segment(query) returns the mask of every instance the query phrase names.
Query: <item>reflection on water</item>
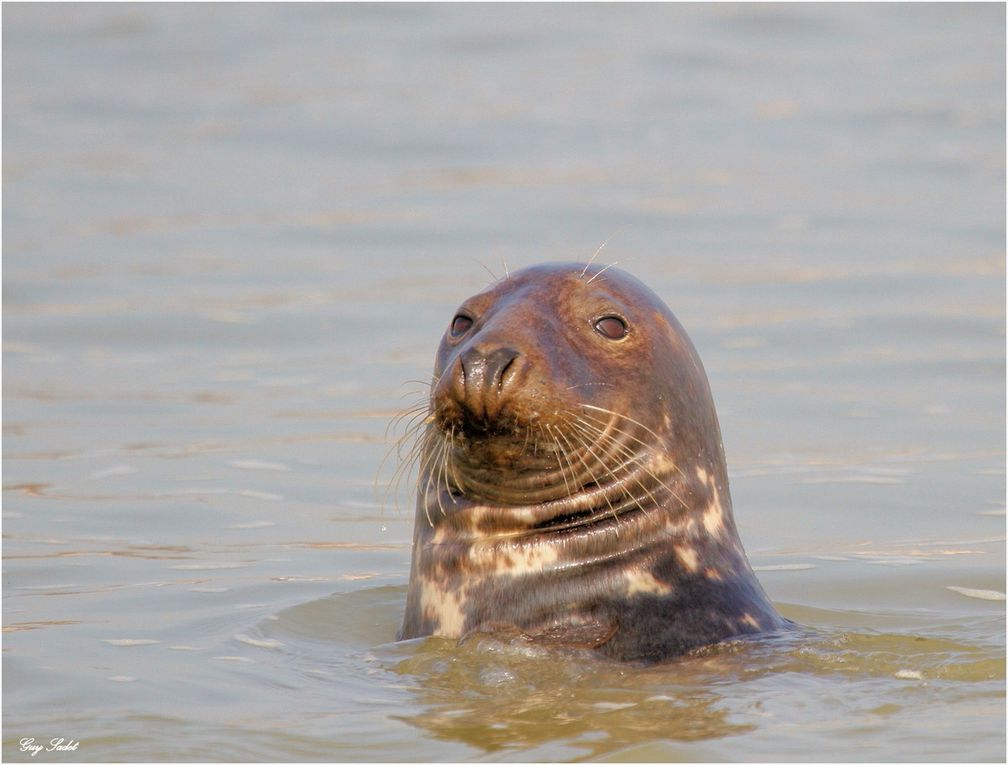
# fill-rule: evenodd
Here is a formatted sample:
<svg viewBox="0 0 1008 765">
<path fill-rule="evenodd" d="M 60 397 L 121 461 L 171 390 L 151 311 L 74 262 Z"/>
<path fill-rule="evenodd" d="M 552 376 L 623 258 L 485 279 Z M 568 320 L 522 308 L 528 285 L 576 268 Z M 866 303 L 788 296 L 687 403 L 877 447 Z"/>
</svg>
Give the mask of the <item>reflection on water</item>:
<svg viewBox="0 0 1008 765">
<path fill-rule="evenodd" d="M 581 751 L 579 756 L 594 759 L 659 739 L 674 742 L 704 741 L 750 733 L 784 710 L 781 695 L 800 689 L 803 700 L 800 718 L 810 714 L 808 696 L 819 696 L 817 716 L 832 713 L 849 721 L 857 719 L 883 739 L 891 722 L 913 727 L 922 736 L 941 714 L 927 711 L 936 684 L 947 686 L 938 695 L 951 690 L 948 683 L 969 682 L 980 684 L 970 696 L 997 699 L 1005 679 L 1003 655 L 996 649 L 912 635 L 848 633 L 823 630 L 761 643 L 752 641 L 716 646 L 663 667 L 614 666 L 591 658 L 553 655 L 488 639 L 460 649 L 432 641 L 415 655 L 399 662 L 394 669 L 413 680 L 422 711 L 401 718 L 444 739 L 461 741 L 489 752 L 505 750 L 514 752 L 558 745 Z M 783 757 L 796 754 L 802 745 L 793 739 L 775 749 Z M 996 724 L 997 705 L 982 713 L 990 724 Z M 894 747 L 889 754 L 897 758 L 911 752 Z M 771 687 L 777 687 L 773 703 L 763 698 Z"/>
<path fill-rule="evenodd" d="M 727 760 L 1005 760 L 1004 7 L 997 5 L 325 5 L 21 4 L 4 7 L 3 330 L 3 759 L 8 760 Z M 784 614 L 806 627 L 792 639 L 728 644 L 652 669 L 614 665 L 576 654 L 539 654 L 502 639 L 393 643 L 408 574 L 413 502 L 405 479 L 397 495 L 384 498 L 386 425 L 426 381 L 436 345 L 458 303 L 503 270 L 546 260 L 585 260 L 606 240 L 603 255 L 643 280 L 675 310 L 703 357 L 722 423 L 737 524 L 762 583 Z M 32 757 L 19 749 L 21 737 L 78 739 L 76 751 Z"/>
<path fill-rule="evenodd" d="M 963 693 L 976 701 L 999 699 L 1005 680 L 1003 649 L 996 644 L 959 641 L 942 635 L 956 633 L 958 626 L 948 622 L 936 628 L 933 617 L 905 616 L 898 632 L 892 629 L 899 617 L 784 606 L 789 617 L 820 626 L 758 639 L 737 640 L 703 649 L 666 665 L 649 667 L 607 661 L 587 650 L 550 648 L 492 635 L 473 636 L 459 643 L 433 638 L 367 648 L 368 630 L 346 636 L 362 650 L 372 671 L 372 687 L 394 688 L 407 698 L 392 716 L 447 742 L 461 743 L 495 757 L 524 752 L 541 759 L 568 757 L 596 759 L 636 752 L 657 740 L 686 757 L 713 750 L 681 747 L 757 732 L 761 728 L 826 717 L 857 721 L 866 746 L 880 745 L 895 725 L 921 736 L 945 714 L 937 699 Z M 317 653 L 332 644 L 331 626 L 355 612 L 373 633 L 393 630 L 401 616 L 405 587 L 386 587 L 329 597 L 289 609 L 259 624 L 260 639 L 245 642 L 285 653 L 289 661 L 300 662 L 308 645 Z M 775 751 L 783 758 L 797 756 L 823 737 L 849 735 L 844 725 L 831 731 L 813 725 L 814 730 L 794 731 L 774 749 L 766 739 L 755 743 L 766 756 Z M 996 724 L 998 704 L 974 706 L 974 724 Z M 973 620 L 980 634 L 996 630 L 1001 621 L 996 616 Z M 890 744 L 890 756 L 899 759 L 915 750 L 909 742 L 904 747 Z M 305 673 L 306 680 L 335 677 L 316 668 Z M 826 625 L 857 623 L 855 631 Z M 799 710 L 789 706 L 788 698 L 802 698 Z"/>
<path fill-rule="evenodd" d="M 605 664 L 591 657 L 556 656 L 558 652 L 504 644 L 490 638 L 458 651 L 449 644 L 427 649 L 399 663 L 395 669 L 419 684 L 416 693 L 423 712 L 401 718 L 446 740 L 457 740 L 490 752 L 501 750 L 518 751 L 555 743 L 589 750 L 584 753 L 593 757 L 634 744 L 652 740 L 660 731 L 660 738 L 682 741 L 718 738 L 751 730 L 753 726 L 731 722 L 716 690 L 690 678 L 667 674 L 667 670 L 648 671 Z"/>
</svg>

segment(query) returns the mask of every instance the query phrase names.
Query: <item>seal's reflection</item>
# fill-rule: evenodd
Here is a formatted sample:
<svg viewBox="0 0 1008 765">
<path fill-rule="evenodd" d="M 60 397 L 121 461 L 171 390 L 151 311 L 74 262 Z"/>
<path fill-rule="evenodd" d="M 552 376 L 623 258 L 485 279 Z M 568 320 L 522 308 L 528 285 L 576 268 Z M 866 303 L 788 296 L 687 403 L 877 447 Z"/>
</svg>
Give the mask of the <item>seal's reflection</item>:
<svg viewBox="0 0 1008 765">
<path fill-rule="evenodd" d="M 593 758 L 636 744 L 662 739 L 685 742 L 719 738 L 749 731 L 753 726 L 733 723 L 711 678 L 718 670 L 711 664 L 724 664 L 718 651 L 684 658 L 660 667 L 642 667 L 606 661 L 588 650 L 533 645 L 519 638 L 480 634 L 459 643 L 434 637 L 419 641 L 417 652 L 396 664 L 395 672 L 412 678 L 412 689 L 420 701 L 419 712 L 396 717 L 443 740 L 462 742 L 493 753 L 509 749 L 522 750 L 551 743 L 588 750 L 584 755 Z"/>
</svg>

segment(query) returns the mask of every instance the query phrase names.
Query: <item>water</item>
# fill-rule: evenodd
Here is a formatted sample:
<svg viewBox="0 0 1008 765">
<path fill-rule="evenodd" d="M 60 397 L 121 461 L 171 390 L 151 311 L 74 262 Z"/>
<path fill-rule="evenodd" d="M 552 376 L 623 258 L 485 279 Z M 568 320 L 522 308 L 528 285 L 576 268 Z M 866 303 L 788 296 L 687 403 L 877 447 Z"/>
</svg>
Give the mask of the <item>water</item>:
<svg viewBox="0 0 1008 765">
<path fill-rule="evenodd" d="M 5 760 L 1005 760 L 1005 368 L 1004 7 L 999 5 L 745 6 L 115 5 L 4 5 L 3 756 Z M 587 258 L 607 238 L 602 260 L 617 260 L 667 300 L 701 351 L 720 412 L 739 530 L 767 592 L 805 630 L 788 639 L 726 644 L 656 669 L 612 665 L 569 652 L 544 655 L 500 640 L 392 642 L 405 596 L 412 517 L 410 496 L 383 498 L 385 425 L 415 397 L 455 305 L 498 273 L 543 260 Z M 74 751 L 23 753 L 20 739 L 77 741 Z"/>
</svg>

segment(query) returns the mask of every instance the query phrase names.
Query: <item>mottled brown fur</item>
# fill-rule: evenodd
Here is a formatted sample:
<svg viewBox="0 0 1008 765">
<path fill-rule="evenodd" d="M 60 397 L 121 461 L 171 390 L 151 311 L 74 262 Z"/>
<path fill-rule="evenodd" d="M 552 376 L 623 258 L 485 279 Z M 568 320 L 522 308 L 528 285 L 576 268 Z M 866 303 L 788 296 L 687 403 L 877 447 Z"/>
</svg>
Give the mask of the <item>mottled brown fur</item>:
<svg viewBox="0 0 1008 765">
<path fill-rule="evenodd" d="M 507 628 L 549 643 L 587 644 L 612 657 L 627 660 L 659 660 L 736 635 L 775 630 L 784 625 L 758 583 L 742 549 L 733 519 L 720 430 L 703 366 L 684 330 L 662 301 L 636 279 L 616 269 L 588 269 L 576 264 L 546 264 L 517 272 L 464 302 L 438 349 L 420 463 L 412 569 L 401 639 L 434 634 L 451 637 Z M 597 329 L 599 318 L 612 316 L 625 323 L 626 337 L 612 339 Z"/>
</svg>

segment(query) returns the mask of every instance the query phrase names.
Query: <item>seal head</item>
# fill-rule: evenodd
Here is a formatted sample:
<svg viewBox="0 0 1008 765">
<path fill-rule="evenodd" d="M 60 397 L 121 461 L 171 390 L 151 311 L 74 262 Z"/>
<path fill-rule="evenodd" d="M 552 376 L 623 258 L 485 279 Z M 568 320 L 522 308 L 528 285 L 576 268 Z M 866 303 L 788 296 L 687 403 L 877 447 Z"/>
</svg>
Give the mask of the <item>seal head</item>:
<svg viewBox="0 0 1008 765">
<path fill-rule="evenodd" d="M 532 640 L 593 647 L 616 659 L 655 661 L 734 636 L 776 630 L 783 625 L 751 570 L 734 525 L 720 429 L 705 372 L 688 336 L 664 303 L 636 278 L 614 268 L 594 269 L 578 264 L 546 264 L 518 271 L 462 303 L 452 319 L 437 352 L 427 418 L 419 447 L 418 495 L 410 582 L 400 640 L 429 635 L 460 638 L 475 632 L 516 631 Z"/>
</svg>

